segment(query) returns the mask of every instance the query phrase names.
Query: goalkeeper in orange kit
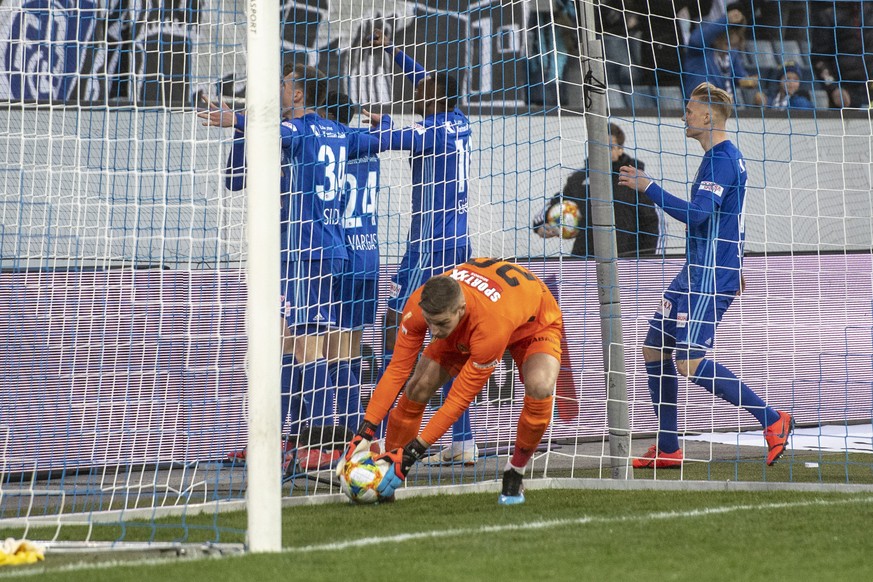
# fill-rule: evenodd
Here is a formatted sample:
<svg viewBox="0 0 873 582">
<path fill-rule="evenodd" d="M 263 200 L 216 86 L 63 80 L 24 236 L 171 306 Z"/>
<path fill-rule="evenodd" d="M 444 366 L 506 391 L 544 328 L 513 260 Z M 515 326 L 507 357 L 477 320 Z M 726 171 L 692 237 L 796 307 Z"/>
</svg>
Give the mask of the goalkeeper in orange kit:
<svg viewBox="0 0 873 582">
<path fill-rule="evenodd" d="M 542 281 L 526 269 L 510 262 L 488 258 L 476 258 L 460 265 L 442 275 L 433 277 L 411 295 L 404 308 L 393 358 L 376 387 L 357 435 L 348 445 L 337 469 L 339 476 L 345 463 L 357 452 L 367 451 L 379 425 L 406 384 L 405 389 L 389 416 L 385 443 L 387 452 L 377 457 L 391 463 L 378 488 L 381 498 L 390 498 L 402 483 L 411 468 L 463 413 L 483 387 L 507 348 L 517 364 L 525 390 L 524 404 L 518 422 L 514 451 L 504 471 L 500 505 L 524 503 L 522 480 L 525 467 L 539 444 L 551 420 L 554 390 L 560 367 L 562 328 L 562 314 L 555 299 Z M 425 407 L 431 396 L 451 377 L 456 377 L 453 387 L 444 403 L 419 434 Z M 432 339 L 418 359 L 428 331 Z"/>
</svg>

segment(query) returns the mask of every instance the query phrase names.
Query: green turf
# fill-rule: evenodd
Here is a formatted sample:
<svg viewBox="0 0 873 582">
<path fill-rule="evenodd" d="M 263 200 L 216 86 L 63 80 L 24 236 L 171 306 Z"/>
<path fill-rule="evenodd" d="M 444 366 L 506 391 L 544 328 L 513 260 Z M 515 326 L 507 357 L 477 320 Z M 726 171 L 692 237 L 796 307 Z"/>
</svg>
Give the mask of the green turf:
<svg viewBox="0 0 873 582">
<path fill-rule="evenodd" d="M 820 453 L 804 451 L 797 453 L 788 453 L 775 465 L 768 467 L 764 461 L 764 457 L 731 461 L 717 460 L 706 462 L 686 462 L 681 471 L 677 469 L 654 470 L 635 470 L 634 479 L 642 479 L 708 481 L 727 481 L 856 484 L 873 484 L 873 458 L 870 454 Z M 602 478 L 610 476 L 609 467 L 602 469 L 576 469 L 571 476 L 579 478 Z M 555 471 L 549 471 L 549 477 L 570 476 L 568 471 L 564 471 L 568 475 L 560 475 Z"/>
<path fill-rule="evenodd" d="M 45 566 L 32 570 L 40 581 L 149 580 L 173 581 L 296 580 L 378 580 L 398 578 L 415 580 L 544 580 L 861 580 L 873 578 L 873 533 L 873 494 L 817 494 L 790 492 L 694 492 L 530 490 L 525 506 L 498 507 L 495 493 L 410 498 L 379 506 L 325 505 L 285 509 L 283 539 L 288 550 L 282 554 L 188 561 L 181 560 L 78 571 L 57 570 L 70 560 L 49 554 Z M 221 518 L 228 527 L 243 527 L 244 514 L 227 514 Z M 357 546 L 329 546 L 374 538 Z"/>
</svg>

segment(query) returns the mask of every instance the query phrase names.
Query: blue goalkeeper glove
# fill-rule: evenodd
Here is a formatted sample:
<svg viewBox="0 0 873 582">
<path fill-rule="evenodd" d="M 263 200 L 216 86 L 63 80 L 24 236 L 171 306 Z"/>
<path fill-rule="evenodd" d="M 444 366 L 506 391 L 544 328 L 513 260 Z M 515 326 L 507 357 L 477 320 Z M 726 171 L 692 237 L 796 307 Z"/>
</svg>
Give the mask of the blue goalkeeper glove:
<svg viewBox="0 0 873 582">
<path fill-rule="evenodd" d="M 393 496 L 397 488 L 401 486 L 409 471 L 416 462 L 423 457 L 428 447 L 416 438 L 402 449 L 398 448 L 380 455 L 376 457 L 376 461 L 382 460 L 390 463 L 389 467 L 376 489 L 381 499 L 389 498 Z"/>
<path fill-rule="evenodd" d="M 355 454 L 368 451 L 372 440 L 374 439 L 378 426 L 367 421 L 363 421 L 357 433 L 348 444 L 336 467 L 335 473 L 338 478 L 341 476 L 344 466 Z"/>
</svg>

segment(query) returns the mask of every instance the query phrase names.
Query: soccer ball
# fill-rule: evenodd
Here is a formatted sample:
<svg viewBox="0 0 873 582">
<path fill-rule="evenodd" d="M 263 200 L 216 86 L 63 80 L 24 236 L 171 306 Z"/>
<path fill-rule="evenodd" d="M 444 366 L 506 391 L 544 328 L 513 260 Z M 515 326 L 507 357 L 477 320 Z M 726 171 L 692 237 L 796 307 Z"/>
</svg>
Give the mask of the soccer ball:
<svg viewBox="0 0 873 582">
<path fill-rule="evenodd" d="M 362 504 L 375 503 L 380 499 L 376 490 L 388 468 L 387 461 L 377 461 L 373 453 L 366 451 L 354 455 L 344 466 L 340 478 L 340 486 L 342 491 L 352 502 Z"/>
<path fill-rule="evenodd" d="M 546 222 L 551 225 L 559 228 L 562 239 L 570 239 L 575 238 L 578 233 L 578 229 L 580 220 L 580 213 L 579 208 L 575 202 L 567 200 L 550 206 L 546 216 Z"/>
</svg>

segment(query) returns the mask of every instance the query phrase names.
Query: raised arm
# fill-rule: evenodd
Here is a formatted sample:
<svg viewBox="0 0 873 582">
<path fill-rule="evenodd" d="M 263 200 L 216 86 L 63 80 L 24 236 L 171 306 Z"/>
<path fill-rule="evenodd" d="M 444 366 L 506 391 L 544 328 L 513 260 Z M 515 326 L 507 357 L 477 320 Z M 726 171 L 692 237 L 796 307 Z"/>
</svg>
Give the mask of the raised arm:
<svg viewBox="0 0 873 582">
<path fill-rule="evenodd" d="M 372 43 L 375 46 L 382 46 L 384 50 L 393 56 L 395 62 L 403 71 L 406 78 L 415 86 L 427 75 L 427 71 L 411 57 L 407 55 L 399 48 L 392 44 L 390 39 L 383 31 L 376 29 L 373 34 Z"/>
<path fill-rule="evenodd" d="M 670 216 L 690 225 L 700 225 L 710 218 L 717 208 L 715 201 L 708 196 L 698 195 L 694 196 L 690 202 L 677 197 L 669 193 L 653 182 L 643 191 L 651 199 L 653 203 L 660 207 Z"/>
<path fill-rule="evenodd" d="M 233 191 L 238 191 L 245 188 L 246 178 L 245 135 L 245 115 L 238 113 L 235 116 L 234 125 L 235 131 L 231 149 L 229 153 L 225 171 L 225 184 L 227 189 Z"/>
<path fill-rule="evenodd" d="M 718 207 L 714 199 L 702 194 L 697 195 L 689 202 L 675 196 L 671 194 L 656 184 L 639 168 L 628 166 L 621 166 L 618 181 L 619 185 L 644 193 L 651 199 L 653 203 L 660 207 L 670 216 L 684 223 L 691 225 L 700 225 L 710 218 Z"/>
<path fill-rule="evenodd" d="M 420 125 L 415 125 L 400 129 L 393 129 L 390 116 L 377 114 L 365 110 L 361 113 L 371 124 L 370 134 L 379 139 L 379 151 L 397 150 L 414 151 L 422 151 L 433 147 L 433 131 Z"/>
</svg>

